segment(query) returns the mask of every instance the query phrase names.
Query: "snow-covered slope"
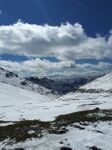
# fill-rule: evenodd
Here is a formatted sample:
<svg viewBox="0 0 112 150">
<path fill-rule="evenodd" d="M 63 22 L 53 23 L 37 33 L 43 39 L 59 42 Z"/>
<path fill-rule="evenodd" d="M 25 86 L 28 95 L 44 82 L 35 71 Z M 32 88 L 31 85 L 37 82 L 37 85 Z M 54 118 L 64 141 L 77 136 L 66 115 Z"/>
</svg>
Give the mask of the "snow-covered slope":
<svg viewBox="0 0 112 150">
<path fill-rule="evenodd" d="M 0 68 L 0 82 L 1 82 L 13 85 L 17 87 L 18 87 L 28 90 L 38 93 L 46 95 L 53 96 L 52 93 L 52 91 L 37 84 L 35 84 L 23 78 L 21 78 L 17 75 L 4 69 Z"/>
<path fill-rule="evenodd" d="M 89 89 L 94 89 L 100 91 L 110 91 L 111 93 L 112 89 L 112 73 L 105 75 L 91 82 L 86 85 L 83 86 L 79 89 L 91 90 Z"/>
<path fill-rule="evenodd" d="M 9 84 L 3 83 L 0 82 L 0 120 L 9 121 L 17 121 L 23 119 L 28 119 L 32 120 L 34 119 L 38 119 L 46 121 L 50 120 L 54 120 L 56 116 L 60 115 L 61 114 L 65 114 L 70 112 L 77 111 L 77 106 L 78 102 L 77 101 L 75 102 L 70 100 L 68 101 L 64 100 L 64 101 L 58 99 L 54 99 L 47 96 L 41 95 L 37 93 L 16 87 Z"/>
<path fill-rule="evenodd" d="M 19 120 L 24 118 L 25 119 L 31 119 L 36 118 L 35 115 L 39 116 L 38 115 L 38 112 L 40 115 L 38 108 L 39 105 L 48 103 L 53 100 L 51 99 L 47 96 L 37 93 L 16 87 L 5 83 L 1 83 L 0 81 L 0 120 Z"/>
<path fill-rule="evenodd" d="M 68 111 L 68 113 L 70 112 L 74 112 L 84 110 L 88 110 L 93 109 L 97 107 L 101 108 L 102 109 L 112 109 L 112 77 L 112 73 L 110 73 L 93 81 L 89 83 L 84 86 L 80 87 L 80 89 L 76 92 L 72 92 L 61 97 L 57 99 L 60 103 L 60 101 L 64 103 L 62 104 L 67 103 L 69 104 L 64 104 L 66 105 L 63 109 L 63 114 Z M 71 105 L 71 109 L 68 109 L 69 105 L 70 105 Z"/>
<path fill-rule="evenodd" d="M 111 93 L 112 85 L 112 80 L 111 78 L 112 74 L 108 74 L 80 88 L 79 91 L 70 93 L 56 99 L 52 99 L 47 96 L 42 96 L 41 94 L 23 89 L 6 83 L 0 82 L 0 121 L 15 121 L 27 119 L 29 120 L 38 119 L 46 121 L 54 120 L 56 116 L 63 114 L 68 114 L 73 112 L 77 112 L 85 110 L 90 110 L 99 107 L 98 115 L 102 118 L 103 116 L 107 118 L 109 114 L 112 117 L 109 113 L 110 109 L 112 112 L 112 91 Z M 42 137 L 38 138 L 30 138 L 25 141 L 17 143 L 15 140 L 11 140 L 6 136 L 6 141 L 0 141 L 0 149 L 10 149 L 14 150 L 18 148 L 26 150 L 37 150 L 35 149 L 42 150 L 68 150 L 73 150 L 77 149 L 78 150 L 110 150 L 112 146 L 111 142 L 112 134 L 112 130 L 111 128 L 112 124 L 112 120 L 106 120 L 102 121 L 102 119 L 100 121 L 96 119 L 97 117 L 96 112 L 93 114 L 89 114 L 88 117 L 94 115 L 96 122 L 87 120 L 85 122 L 82 120 L 78 122 L 78 121 L 68 125 L 69 126 L 64 126 L 65 118 L 58 122 L 58 125 L 56 121 L 56 123 L 60 128 L 64 128 L 66 132 L 56 133 L 57 132 L 50 133 L 43 128 Z M 29 130 L 28 134 L 33 135 L 35 132 L 37 135 L 38 131 L 39 124 L 31 126 L 31 130 Z M 104 115 L 101 109 L 107 110 L 109 112 Z M 20 127 L 22 132 L 27 129 L 26 125 L 24 130 Z M 53 121 L 50 127 L 53 127 Z M 56 126 L 54 126 L 54 131 L 56 130 Z M 70 118 L 67 118 L 69 123 Z M 34 127 L 37 129 L 34 131 Z M 81 118 L 78 116 L 79 120 Z M 92 93 L 91 91 L 92 88 Z M 17 130 L 18 132 L 18 127 Z"/>
<path fill-rule="evenodd" d="M 1 100 L 0 107 L 0 116 L 1 120 L 7 120 L 11 121 L 18 120 L 22 115 L 22 118 L 29 119 L 38 119 L 46 121 L 53 120 L 55 119 L 55 117 L 60 115 L 78 111 L 85 110 L 93 109 L 97 107 L 104 109 L 111 109 L 112 107 L 112 96 L 111 92 L 99 92 L 101 93 L 95 92 L 96 93 L 83 92 L 77 91 L 79 92 L 73 92 L 65 95 L 61 97 L 56 99 L 52 99 L 45 96 L 45 97 L 40 98 L 40 95 L 29 91 L 26 92 L 26 89 L 25 91 L 26 95 L 23 95 L 24 91 L 21 89 L 14 86 L 8 85 L 9 84 L 0 83 L 0 102 Z M 106 77 L 108 76 L 107 74 Z"/>
</svg>

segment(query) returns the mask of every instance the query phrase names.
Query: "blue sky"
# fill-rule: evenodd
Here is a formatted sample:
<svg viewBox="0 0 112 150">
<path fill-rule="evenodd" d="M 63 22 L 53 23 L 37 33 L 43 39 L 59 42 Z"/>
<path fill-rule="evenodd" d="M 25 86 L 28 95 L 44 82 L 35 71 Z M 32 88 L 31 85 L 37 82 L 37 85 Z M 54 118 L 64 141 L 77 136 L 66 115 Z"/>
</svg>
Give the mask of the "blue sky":
<svg viewBox="0 0 112 150">
<path fill-rule="evenodd" d="M 55 62 L 58 65 L 63 62 L 63 65 L 57 69 L 54 64 L 51 69 L 46 70 L 46 74 L 53 72 L 66 72 L 70 68 L 72 73 L 77 71 L 78 64 L 82 64 L 86 65 L 85 72 L 90 71 L 100 72 L 111 71 L 112 57 L 111 41 L 111 37 L 112 21 L 111 17 L 112 9 L 112 0 L 105 1 L 107 0 L 45 0 L 0 0 L 0 41 L 0 62 L 0 66 L 7 68 L 12 68 L 12 62 L 22 63 L 33 60 L 38 59 L 37 68 L 40 67 L 40 63 L 39 59 L 43 61 L 41 65 L 45 63 L 47 59 L 51 63 Z M 28 31 L 35 41 L 27 43 L 20 42 L 18 39 L 22 36 L 21 38 L 22 40 Z M 40 30 L 39 26 L 42 26 L 41 33 L 44 29 L 46 34 L 37 33 L 38 41 L 34 36 L 34 32 L 32 29 L 33 25 L 37 25 L 35 31 Z M 15 36 L 15 28 L 21 31 L 20 27 L 24 33 L 23 28 L 28 28 L 23 35 L 21 33 L 18 38 L 17 36 L 16 43 L 13 39 Z M 45 34 L 50 40 L 51 44 L 47 43 L 38 37 L 44 38 Z M 54 30 L 59 30 L 59 35 L 57 35 L 57 39 L 53 39 L 52 34 L 54 37 Z M 95 69 L 93 66 L 87 70 L 87 64 L 97 65 Z M 42 65 L 43 69 L 38 70 L 37 72 L 45 70 L 45 69 Z M 60 45 L 59 36 L 61 34 L 61 43 Z M 78 47 L 75 46 L 75 42 L 78 43 Z M 20 49 L 16 48 L 20 43 Z M 17 20 L 21 20 L 21 22 L 19 24 Z M 57 28 L 59 29 L 50 29 L 53 27 Z M 2 45 L 5 43 L 4 45 L 10 45 L 7 47 Z M 45 28 L 44 24 L 49 25 Z M 91 52 L 94 53 L 92 58 Z M 9 29 L 11 25 L 13 29 Z M 77 41 L 73 40 L 77 37 Z M 9 62 L 9 66 L 5 65 Z M 13 69 L 14 71 L 18 71 L 14 68 Z M 27 53 L 26 47 L 29 51 Z M 6 41 L 9 37 L 10 40 Z M 71 44 L 73 46 L 67 46 Z M 29 44 L 29 47 L 25 46 Z M 59 49 L 62 49 L 61 53 Z M 108 67 L 103 67 L 103 65 L 106 66 Z M 14 42 L 10 41 L 12 39 Z M 63 45 L 65 41 L 65 46 Z M 64 69 L 62 69 L 65 64 Z M 78 32 L 81 30 L 81 33 Z M 77 49 L 81 49 L 78 51 Z M 21 66 L 22 64 L 18 64 Z M 78 24 L 79 25 L 73 25 Z M 60 25 L 63 24 L 63 26 Z M 41 43 L 38 42 L 41 41 Z"/>
<path fill-rule="evenodd" d="M 112 9 L 112 1 L 110 0 L 83 0 L 9 0 L 0 0 L 0 8 L 2 11 L 2 13 L 0 17 L 0 24 L 3 25 L 11 24 L 15 23 L 19 19 L 23 20 L 25 22 L 33 24 L 43 24 L 47 23 L 51 25 L 60 25 L 60 23 L 64 23 L 67 21 L 73 24 L 73 23 L 78 22 L 83 25 L 83 26 L 87 33 L 91 35 L 95 35 L 97 33 L 103 34 L 107 34 L 108 32 L 112 27 L 112 21 L 111 17 Z"/>
</svg>

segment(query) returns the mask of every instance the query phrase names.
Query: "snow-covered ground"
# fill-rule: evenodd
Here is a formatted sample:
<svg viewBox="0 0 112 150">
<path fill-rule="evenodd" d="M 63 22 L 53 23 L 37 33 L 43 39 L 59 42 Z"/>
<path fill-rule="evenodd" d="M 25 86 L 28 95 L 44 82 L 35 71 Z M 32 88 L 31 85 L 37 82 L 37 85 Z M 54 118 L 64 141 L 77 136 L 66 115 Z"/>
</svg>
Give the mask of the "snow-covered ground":
<svg viewBox="0 0 112 150">
<path fill-rule="evenodd" d="M 45 121 L 49 121 L 53 120 L 58 116 L 63 114 L 67 114 L 84 110 L 89 110 L 98 107 L 102 109 L 112 109 L 112 74 L 106 75 L 80 88 L 86 90 L 83 92 L 79 91 L 70 93 L 58 98 L 45 94 L 46 92 L 43 94 L 37 90 L 36 92 L 30 89 L 26 89 L 31 86 L 24 88 L 20 85 L 21 79 L 16 76 L 10 79 L 4 77 L 3 73 L 1 73 L 0 86 L 0 121 L 9 121 L 5 123 L 1 122 L 0 125 L 1 126 L 13 125 L 13 122 L 9 122 L 12 121 L 17 121 L 26 119 L 27 120 L 39 119 Z M 97 147 L 100 150 L 112 150 L 112 141 L 111 143 L 112 135 L 112 121 L 107 121 L 103 122 L 99 121 L 94 123 L 89 123 L 89 125 L 82 125 L 78 123 L 74 123 L 74 126 L 79 126 L 83 128 L 83 129 L 75 127 L 69 125 L 67 128 L 68 132 L 61 134 L 50 134 L 46 132 L 44 133 L 42 138 L 36 138 L 28 139 L 25 141 L 20 143 L 8 144 L 10 139 L 6 139 L 5 141 L 0 142 L 0 149 L 13 150 L 17 148 L 22 148 L 25 150 L 61 150 L 61 147 L 68 147 L 74 150 L 88 150 L 93 147 Z M 96 89 L 91 92 L 85 92 L 89 89 Z M 30 131 L 27 133 L 31 134 L 35 131 Z M 96 92 L 96 90 L 100 90 L 100 92 Z M 42 89 L 43 92 L 46 89 Z"/>
<path fill-rule="evenodd" d="M 81 130 L 78 128 L 70 127 L 69 125 L 68 130 L 69 130 L 67 133 L 59 135 L 53 134 L 44 133 L 44 135 L 42 138 L 38 139 L 29 139 L 24 142 L 15 144 L 13 145 L 7 145 L 8 140 L 5 141 L 0 143 L 1 150 L 3 148 L 4 148 L 8 150 L 11 149 L 20 148 L 24 148 L 24 150 L 60 150 L 61 147 L 68 147 L 73 149 L 71 150 L 90 150 L 90 148 L 95 147 L 96 147 L 102 150 L 111 150 L 112 148 L 112 122 L 97 122 L 95 123 L 91 123 L 87 126 L 81 126 L 85 128 L 86 129 Z M 80 124 L 75 123 L 75 124 L 80 126 Z"/>
<path fill-rule="evenodd" d="M 112 107 L 112 94 L 111 92 L 93 93 L 83 93 L 79 92 L 73 93 L 73 92 L 56 99 L 46 96 L 34 92 L 28 91 L 24 89 L 0 82 L 0 120 L 9 121 L 16 121 L 24 119 L 31 119 L 31 120 L 35 119 L 39 119 L 45 121 L 47 121 L 54 120 L 56 116 L 58 116 L 62 114 L 67 114 L 73 112 L 77 112 L 77 111 L 93 109 L 97 107 L 104 109 L 111 109 Z M 97 88 L 99 84 L 99 80 L 100 80 L 100 83 L 105 81 L 106 83 L 107 81 L 107 76 L 110 80 L 112 74 L 110 74 L 103 77 L 101 77 L 101 79 L 98 79 L 98 85 L 97 84 L 97 80 L 96 80 L 90 84 L 92 85 L 95 81 L 96 88 Z M 112 83 L 111 85 L 112 80 L 111 79 L 109 83 L 108 81 L 109 88 L 107 89 L 111 89 Z M 86 87 L 90 86 L 89 85 L 89 84 L 85 86 Z M 103 88 L 103 83 L 102 86 Z"/>
<path fill-rule="evenodd" d="M 86 85 L 82 86 L 81 89 L 91 89 L 102 90 L 109 91 L 107 90 L 111 91 L 112 89 L 112 73 L 110 73 L 97 79 L 91 82 Z"/>
<path fill-rule="evenodd" d="M 2 83 L 0 81 L 0 120 L 4 120 L 8 121 L 24 119 L 24 118 L 27 119 L 36 118 L 35 115 L 37 114 L 38 117 L 38 106 L 40 106 L 42 104 L 52 101 L 52 98 L 49 97 L 44 95 L 23 89 L 8 84 Z M 36 113 L 35 112 L 36 110 Z"/>
</svg>

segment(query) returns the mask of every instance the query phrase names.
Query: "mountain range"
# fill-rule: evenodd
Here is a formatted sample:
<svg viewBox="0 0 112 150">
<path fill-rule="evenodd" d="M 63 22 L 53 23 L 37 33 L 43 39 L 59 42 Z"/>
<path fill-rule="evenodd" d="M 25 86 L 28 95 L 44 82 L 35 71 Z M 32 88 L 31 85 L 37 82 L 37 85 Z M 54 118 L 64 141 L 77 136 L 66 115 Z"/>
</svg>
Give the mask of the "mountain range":
<svg viewBox="0 0 112 150">
<path fill-rule="evenodd" d="M 36 77 L 22 78 L 12 72 L 0 68 L 0 133 L 0 147 L 1 149 L 28 150 L 32 149 L 33 150 L 37 149 L 40 150 L 90 150 L 111 150 L 111 140 L 112 134 L 111 130 L 112 122 L 112 73 L 107 74 L 99 77 L 95 76 L 92 77 L 78 78 L 71 81 L 61 81 L 53 80 L 45 78 L 40 79 Z"/>
</svg>

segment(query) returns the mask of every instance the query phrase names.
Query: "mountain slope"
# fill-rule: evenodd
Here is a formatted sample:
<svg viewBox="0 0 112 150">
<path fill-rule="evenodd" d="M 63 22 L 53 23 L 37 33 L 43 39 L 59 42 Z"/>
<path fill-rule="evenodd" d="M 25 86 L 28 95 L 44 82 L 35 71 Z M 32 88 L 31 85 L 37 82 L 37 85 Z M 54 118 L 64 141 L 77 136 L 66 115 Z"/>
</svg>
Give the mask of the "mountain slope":
<svg viewBox="0 0 112 150">
<path fill-rule="evenodd" d="M 0 68 L 0 82 L 6 83 L 14 86 L 19 87 L 23 89 L 24 89 L 38 93 L 46 95 L 53 96 L 52 91 L 37 84 L 32 83 L 32 82 L 27 80 L 23 78 L 21 78 L 17 75 L 12 72 L 10 72 L 2 68 Z"/>
<path fill-rule="evenodd" d="M 93 109 L 97 107 L 101 108 L 102 109 L 111 109 L 112 107 L 112 77 L 112 73 L 105 75 L 104 76 L 97 79 L 79 88 L 80 89 L 76 92 L 72 92 L 63 96 L 59 98 L 58 97 L 58 101 L 68 102 L 73 104 L 74 108 L 71 107 L 71 112 L 75 111 L 86 110 Z"/>
<path fill-rule="evenodd" d="M 28 90 L 26 95 L 30 95 L 31 100 L 28 98 L 24 98 L 24 96 L 19 98 L 19 94 L 20 96 L 22 91 L 23 94 L 22 90 L 20 93 L 16 92 L 15 88 L 17 88 L 17 87 L 1 83 L 0 90 L 0 99 L 2 96 L 2 99 L 0 105 L 0 112 L 1 112 L 0 116 L 2 120 L 7 120 L 7 117 L 9 118 L 8 120 L 13 120 L 11 121 L 18 120 L 19 117 L 16 117 L 15 115 L 14 119 L 11 117 L 13 116 L 8 113 L 3 117 L 1 117 L 5 115 L 1 115 L 9 111 L 12 112 L 17 112 L 18 116 L 19 115 L 21 114 L 23 118 L 28 119 L 38 119 L 47 121 L 56 119 L 55 118 L 55 117 L 60 115 L 84 110 L 89 110 L 98 107 L 102 109 L 111 109 L 112 107 L 112 96 L 111 92 L 99 92 L 101 93 L 95 92 L 94 93 L 88 92 L 83 92 L 77 91 L 79 92 L 73 92 L 65 95 L 56 99 L 43 97 L 43 100 L 40 99 L 38 95 L 33 93 L 33 95 L 36 97 L 34 99 L 32 95 L 32 93 L 29 91 Z M 9 100 L 10 95 L 13 96 L 14 96 L 15 93 L 17 95 L 14 97 L 15 101 Z M 7 97 L 6 102 L 3 100 L 5 99 L 3 96 L 3 88 L 5 92 L 4 94 L 5 98 L 7 94 Z M 22 105 L 18 106 L 15 103 L 19 104 L 22 99 L 23 101 Z M 104 78 L 101 77 L 102 80 L 106 80 L 107 74 L 105 78 L 105 75 Z M 7 104 L 10 104 L 8 108 L 7 105 Z M 7 93 L 8 89 L 10 91 Z M 97 83 L 96 79 L 95 82 Z M 16 100 L 17 98 L 17 102 Z"/>
<path fill-rule="evenodd" d="M 112 73 L 105 75 L 91 82 L 86 85 L 83 86 L 79 89 L 86 89 L 84 90 L 92 89 L 90 90 L 94 89 L 100 91 L 108 91 L 109 92 L 110 91 L 111 93 L 112 89 Z"/>
<path fill-rule="evenodd" d="M 9 149 L 16 150 L 14 149 L 31 150 L 29 149 L 36 150 L 34 149 L 42 150 L 46 149 L 47 150 L 76 150 L 74 149 L 81 150 L 110 150 L 112 146 L 111 144 L 112 130 L 111 131 L 112 123 L 112 91 L 111 93 L 112 85 L 112 79 L 111 81 L 112 74 L 108 74 L 86 85 L 81 87 L 77 92 L 72 92 L 61 97 L 53 100 L 46 96 L 41 95 L 27 90 L 4 83 L 0 83 L 0 101 L 1 99 L 0 108 L 0 121 L 20 121 L 13 124 L 4 126 L 1 122 L 0 125 L 0 140 L 1 138 L 0 145 L 0 149 Z M 48 122 L 42 122 L 42 120 L 46 121 Z M 19 139 L 19 141 L 15 140 Z M 41 121 L 37 120 L 40 119 Z"/>
<path fill-rule="evenodd" d="M 40 110 L 37 110 L 40 105 L 48 102 L 52 100 L 52 99 L 47 96 L 37 93 L 23 89 L 19 88 L 20 87 L 13 86 L 9 84 L 3 83 L 0 82 L 0 120 L 4 120 L 8 121 L 12 120 L 13 121 L 23 119 L 21 118 L 27 119 L 31 119 L 36 118 L 35 115 L 37 114 L 38 117 L 38 111 Z"/>
</svg>

